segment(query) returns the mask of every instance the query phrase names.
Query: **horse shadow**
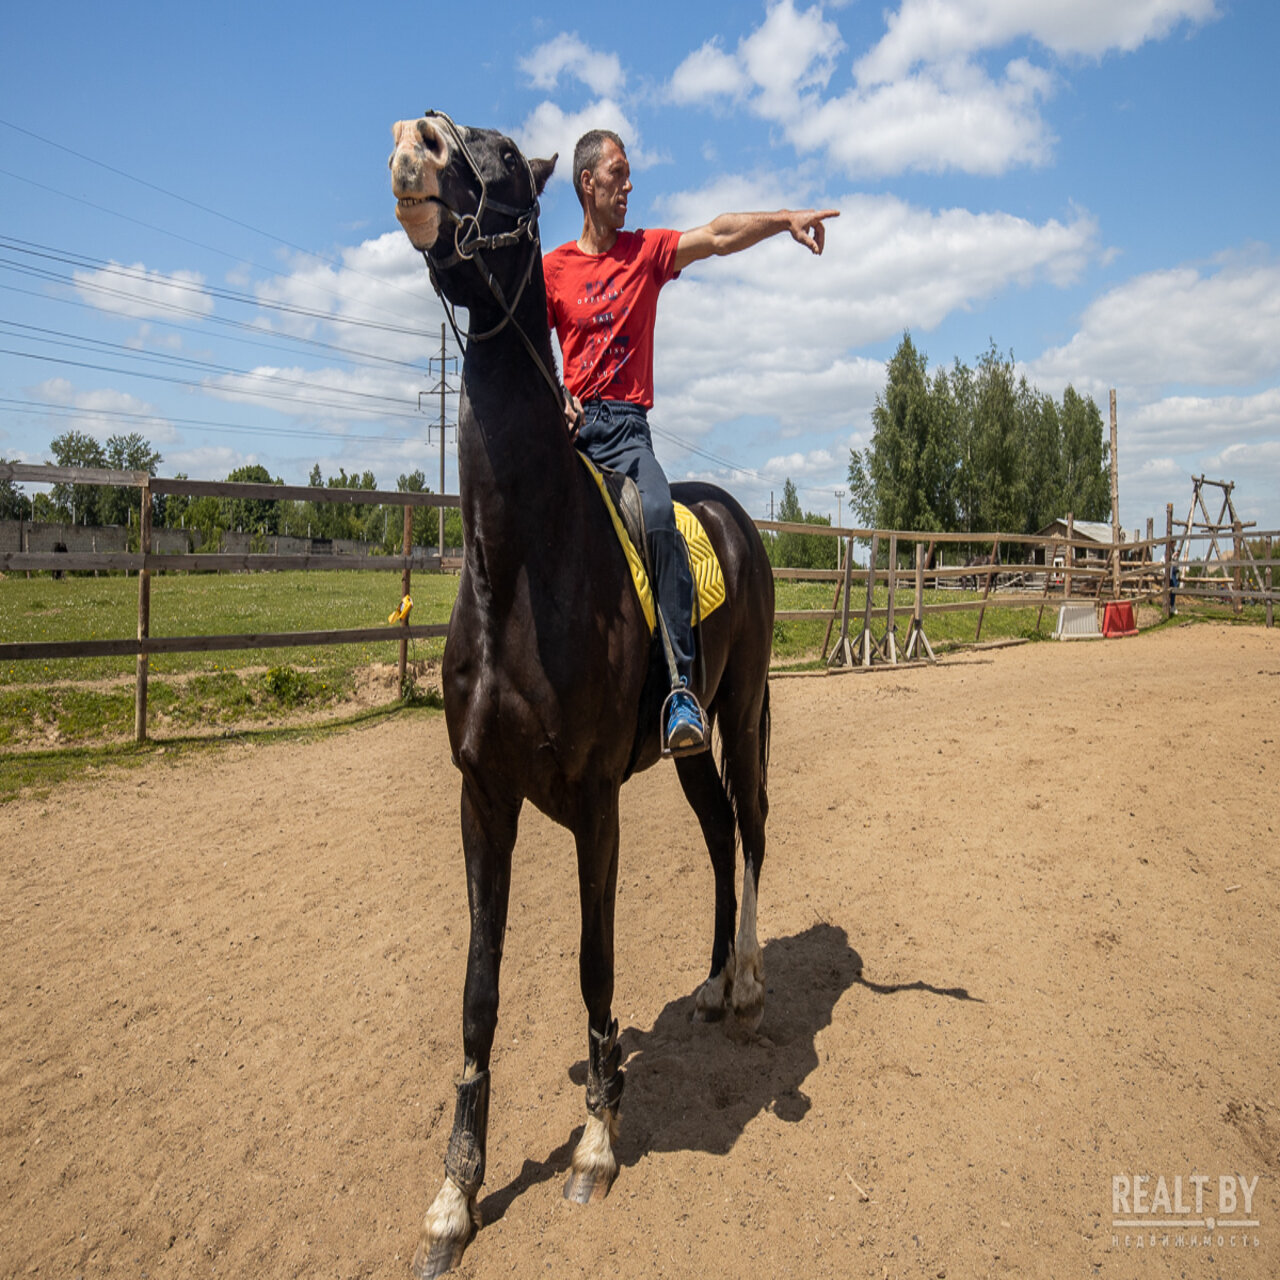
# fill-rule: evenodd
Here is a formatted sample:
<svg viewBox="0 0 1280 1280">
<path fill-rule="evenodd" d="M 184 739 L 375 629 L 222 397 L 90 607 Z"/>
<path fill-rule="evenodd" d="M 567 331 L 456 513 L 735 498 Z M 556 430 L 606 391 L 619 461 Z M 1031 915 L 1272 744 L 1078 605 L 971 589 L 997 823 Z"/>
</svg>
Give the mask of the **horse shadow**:
<svg viewBox="0 0 1280 1280">
<path fill-rule="evenodd" d="M 619 1035 L 628 1077 L 621 1110 L 622 1126 L 614 1151 L 622 1171 L 649 1153 L 689 1151 L 726 1156 L 754 1117 L 768 1111 L 787 1123 L 799 1123 L 812 1105 L 802 1086 L 819 1064 L 817 1036 L 831 1024 L 837 1002 L 856 984 L 879 996 L 919 990 L 945 999 L 979 1000 L 962 987 L 941 987 L 922 981 L 882 985 L 864 980 L 862 959 L 840 927 L 822 921 L 795 935 L 770 940 L 763 945 L 767 992 L 764 1020 L 757 1034 L 741 1030 L 729 1015 L 721 1024 L 694 1021 L 694 994 L 669 1001 L 649 1030 L 629 1026 Z M 567 1173 L 582 1127 L 541 1161 L 526 1159 L 520 1172 L 505 1186 L 495 1190 L 479 1204 L 484 1222 L 494 1222 L 526 1190 Z M 569 1069 L 574 1084 L 586 1084 L 585 1059 Z"/>
</svg>

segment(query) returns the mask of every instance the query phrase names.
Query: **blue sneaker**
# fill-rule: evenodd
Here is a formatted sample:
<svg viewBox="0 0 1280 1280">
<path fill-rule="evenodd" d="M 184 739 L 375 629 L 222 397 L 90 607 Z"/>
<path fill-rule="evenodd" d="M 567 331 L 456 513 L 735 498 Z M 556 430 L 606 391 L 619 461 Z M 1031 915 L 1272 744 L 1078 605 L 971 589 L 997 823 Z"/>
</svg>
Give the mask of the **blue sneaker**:
<svg viewBox="0 0 1280 1280">
<path fill-rule="evenodd" d="M 705 722 L 702 711 L 695 696 L 684 687 L 678 687 L 669 695 L 664 705 L 664 728 L 663 755 L 675 757 L 696 754 L 708 748 Z"/>
</svg>

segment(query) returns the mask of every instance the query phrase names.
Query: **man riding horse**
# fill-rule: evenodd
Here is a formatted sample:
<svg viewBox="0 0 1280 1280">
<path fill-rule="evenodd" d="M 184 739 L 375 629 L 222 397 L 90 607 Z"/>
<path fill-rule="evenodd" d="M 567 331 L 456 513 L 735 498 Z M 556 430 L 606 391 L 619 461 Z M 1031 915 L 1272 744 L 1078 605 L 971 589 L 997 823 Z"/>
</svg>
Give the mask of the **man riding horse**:
<svg viewBox="0 0 1280 1280">
<path fill-rule="evenodd" d="M 616 133 L 598 129 L 582 135 L 574 150 L 573 184 L 584 213 L 581 236 L 550 252 L 543 261 L 549 324 L 559 336 L 565 384 L 571 398 L 565 412 L 578 447 L 595 463 L 631 476 L 640 491 L 657 606 L 669 637 L 674 680 L 672 696 L 668 699 L 664 737 L 671 755 L 691 754 L 707 749 L 707 722 L 690 687 L 694 652 L 691 618 L 693 586 L 687 560 L 680 547 L 668 481 L 654 454 L 647 414 L 654 401 L 653 370 L 654 332 L 659 291 L 686 267 L 708 257 L 735 254 L 785 230 L 815 254 L 822 254 L 826 218 L 838 216 L 837 210 L 723 214 L 703 226 L 685 232 L 657 229 L 624 231 L 632 183 L 624 143 Z"/>
</svg>

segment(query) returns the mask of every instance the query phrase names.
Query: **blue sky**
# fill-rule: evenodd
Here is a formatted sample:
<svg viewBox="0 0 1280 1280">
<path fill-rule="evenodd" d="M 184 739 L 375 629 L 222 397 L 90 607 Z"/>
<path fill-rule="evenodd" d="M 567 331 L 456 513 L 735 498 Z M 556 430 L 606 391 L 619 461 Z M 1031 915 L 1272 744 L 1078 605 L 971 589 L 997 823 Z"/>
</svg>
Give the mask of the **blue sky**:
<svg viewBox="0 0 1280 1280">
<path fill-rule="evenodd" d="M 837 514 L 851 447 L 864 447 L 885 364 L 907 328 L 933 366 L 975 361 L 993 340 L 1043 392 L 1119 393 L 1121 519 L 1129 529 L 1190 506 L 1192 473 L 1235 481 L 1239 516 L 1280 527 L 1280 277 L 1274 70 L 1280 16 L 1260 0 L 986 0 L 613 6 L 604 18 L 567 5 L 132 4 L 114 8 L 21 5 L 6 21 L 0 82 L 0 456 L 42 462 L 53 437 L 73 427 L 100 437 L 140 430 L 163 455 L 161 473 L 216 479 L 248 461 L 296 483 L 318 462 L 325 475 L 372 470 L 383 488 L 417 467 L 438 487 L 438 448 L 417 395 L 434 384 L 441 316 L 422 266 L 395 223 L 386 170 L 391 123 L 431 107 L 512 134 L 530 153 L 565 157 L 542 202 L 545 246 L 576 237 L 581 222 L 564 163 L 579 132 L 598 123 L 625 135 L 633 164 L 632 225 L 694 226 L 729 208 L 839 207 L 821 260 L 782 237 L 733 258 L 698 264 L 664 292 L 659 314 L 654 435 L 670 477 L 706 476 L 726 485 L 759 517 L 792 478 L 806 510 Z"/>
</svg>

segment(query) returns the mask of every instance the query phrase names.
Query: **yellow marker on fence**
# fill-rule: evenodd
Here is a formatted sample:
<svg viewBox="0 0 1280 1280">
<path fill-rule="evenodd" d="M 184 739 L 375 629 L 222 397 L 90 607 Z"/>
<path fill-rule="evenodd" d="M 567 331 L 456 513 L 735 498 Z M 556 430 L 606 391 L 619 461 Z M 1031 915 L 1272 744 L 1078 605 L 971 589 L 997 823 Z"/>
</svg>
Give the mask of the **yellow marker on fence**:
<svg viewBox="0 0 1280 1280">
<path fill-rule="evenodd" d="M 393 624 L 407 619 L 413 605 L 411 597 L 406 594 L 403 597 L 398 609 L 388 616 L 388 623 Z"/>
</svg>

